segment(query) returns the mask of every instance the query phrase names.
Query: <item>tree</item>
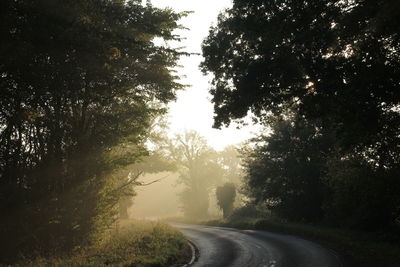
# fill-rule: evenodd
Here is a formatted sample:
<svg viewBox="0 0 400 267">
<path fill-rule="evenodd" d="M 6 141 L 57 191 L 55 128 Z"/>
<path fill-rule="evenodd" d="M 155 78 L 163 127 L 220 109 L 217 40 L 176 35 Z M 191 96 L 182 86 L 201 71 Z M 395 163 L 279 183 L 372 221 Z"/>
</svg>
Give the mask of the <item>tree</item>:
<svg viewBox="0 0 400 267">
<path fill-rule="evenodd" d="M 222 174 L 221 179 L 217 185 L 222 185 L 225 183 L 231 183 L 235 185 L 236 190 L 236 194 L 235 201 L 234 205 L 238 206 L 243 205 L 246 200 L 242 190 L 244 173 L 242 157 L 240 153 L 241 148 L 239 147 L 242 145 L 231 145 L 226 147 L 221 151 L 217 152 L 217 160 L 222 169 Z"/>
<path fill-rule="evenodd" d="M 117 191 L 118 177 L 111 175 L 115 167 L 134 162 L 146 153 L 145 144 L 148 128 L 152 117 L 164 111 L 159 107 L 174 99 L 176 90 L 182 88 L 174 74 L 170 71 L 183 53 L 166 45 L 159 45 L 154 42 L 155 37 L 167 41 L 180 39 L 172 31 L 180 27 L 176 21 L 185 14 L 179 14 L 167 9 L 159 9 L 137 0 L 123 1 L 100 0 L 74 1 L 47 0 L 39 1 L 13 1 L 1 1 L 0 6 L 1 25 L 0 64 L 0 171 L 0 206 L 2 214 L 1 240 L 11 240 L 0 249 L 2 256 L 10 258 L 34 248 L 58 251 L 67 250 L 90 242 L 98 229 L 106 227 L 122 193 Z M 130 143 L 136 147 L 127 161 L 118 163 L 112 155 L 113 148 L 122 143 Z"/>
<path fill-rule="evenodd" d="M 399 133 L 387 129 L 399 128 L 399 115 L 398 108 L 400 97 L 399 38 L 396 31 L 400 25 L 390 10 L 396 10 L 399 4 L 395 1 L 295 1 L 282 0 L 276 1 L 253 1 L 235 0 L 232 7 L 220 15 L 218 25 L 211 29 L 208 37 L 203 44 L 204 60 L 201 65 L 203 71 L 214 75 L 211 92 L 216 114 L 215 126 L 219 127 L 235 119 L 243 118 L 250 109 L 259 119 L 282 113 L 288 106 L 299 106 L 300 113 L 306 115 L 308 119 L 318 119 L 319 123 L 340 135 L 343 147 L 366 146 L 379 144 L 381 153 L 380 157 L 390 161 L 390 155 L 399 142 Z M 390 145 L 381 144 L 382 137 Z"/>
<path fill-rule="evenodd" d="M 241 184 L 243 175 L 243 171 L 241 165 L 241 160 L 238 146 L 231 145 L 224 148 L 225 149 L 218 153 L 218 157 L 220 158 L 220 166 L 221 164 L 224 170 L 223 179 L 226 182 L 232 183 L 238 186 Z"/>
<path fill-rule="evenodd" d="M 272 127 L 272 133 L 266 136 L 261 135 L 257 141 L 254 149 L 247 152 L 244 156 L 245 178 L 245 193 L 255 204 L 263 204 L 280 216 L 291 220 L 302 221 L 320 221 L 323 217 L 323 207 L 326 188 L 323 178 L 325 173 L 327 156 L 333 140 L 323 134 L 311 123 L 299 119 L 295 116 L 287 119 L 277 118 Z"/>
<path fill-rule="evenodd" d="M 211 93 L 216 114 L 214 126 L 220 127 L 247 115 L 249 111 L 254 115 L 254 119 L 276 127 L 275 118 L 282 116 L 290 109 L 300 116 L 293 125 L 279 126 L 274 134 L 263 140 L 267 145 L 260 145 L 249 158 L 248 175 L 254 195 L 261 200 L 269 199 L 272 193 L 280 192 L 272 202 L 275 206 L 290 201 L 294 203 L 290 210 L 298 211 L 299 218 L 310 218 L 293 207 L 308 198 L 302 198 L 307 182 L 296 185 L 288 183 L 298 177 L 300 182 L 305 182 L 304 172 L 311 172 L 310 177 L 320 177 L 312 180 L 320 182 L 321 178 L 311 167 L 315 162 L 307 160 L 315 158 L 313 145 L 292 138 L 308 138 L 303 133 L 311 134 L 312 139 L 321 134 L 330 140 L 326 155 L 320 155 L 322 164 L 329 159 L 338 160 L 341 170 L 330 170 L 323 179 L 333 192 L 332 198 L 353 199 L 340 193 L 351 194 L 347 187 L 365 189 L 367 195 L 376 179 L 386 182 L 378 186 L 377 194 L 385 194 L 391 188 L 398 188 L 399 181 L 390 177 L 400 177 L 398 166 L 400 162 L 400 56 L 399 21 L 395 14 L 399 7 L 398 1 L 334 1 L 330 0 L 318 1 L 299 0 L 257 1 L 233 0 L 233 7 L 220 14 L 218 24 L 210 29 L 209 35 L 202 44 L 204 59 L 201 65 L 203 72 L 213 74 Z M 355 210 L 358 226 L 364 219 L 364 224 L 376 226 L 391 223 L 386 214 L 379 223 L 374 220 L 380 216 L 370 216 L 363 205 Z M 399 204 L 398 197 L 390 197 L 390 213 L 398 216 Z M 371 202 L 363 202 L 371 207 L 377 207 L 386 202 L 383 198 L 380 204 L 377 197 L 370 197 Z M 363 164 L 349 168 L 348 157 L 362 159 Z M 277 147 L 271 145 L 284 136 L 288 143 Z M 355 171 L 356 176 L 342 175 L 345 169 Z M 300 121 L 313 127 L 296 127 Z M 338 199 L 327 200 L 344 204 Z M 354 195 L 363 196 L 361 190 Z M 261 184 L 270 186 L 256 188 Z M 344 183 L 343 176 L 350 180 Z M 290 190 L 283 189 L 287 184 Z M 270 183 L 277 186 L 274 190 Z M 291 165 L 283 164 L 293 161 Z"/>
<path fill-rule="evenodd" d="M 382 168 L 365 152 L 353 151 L 345 154 L 336 147 L 337 141 L 334 135 L 326 132 L 307 121 L 297 116 L 278 119 L 272 125 L 272 133 L 254 140 L 255 147 L 244 152 L 244 156 L 245 178 L 244 176 L 245 193 L 253 203 L 266 205 L 272 212 L 287 219 L 306 222 L 319 222 L 342 227 L 367 230 L 381 230 L 394 223 L 399 214 L 398 209 L 400 202 L 398 194 L 400 184 L 397 176 L 399 172 L 398 168 Z"/>
<path fill-rule="evenodd" d="M 195 131 L 187 131 L 182 134 L 177 134 L 169 143 L 166 149 L 168 156 L 174 160 L 180 170 L 180 181 L 187 187 L 181 195 L 184 213 L 186 217 L 206 217 L 207 215 L 209 202 L 209 189 L 218 182 L 222 175 L 222 170 L 216 159 L 216 153 L 207 144 L 206 140 Z"/>
<path fill-rule="evenodd" d="M 226 218 L 232 213 L 234 201 L 235 201 L 236 193 L 236 188 L 234 184 L 230 183 L 225 183 L 224 185 L 220 186 L 217 187 L 216 191 L 216 195 L 219 207 L 223 210 L 223 217 Z"/>
</svg>

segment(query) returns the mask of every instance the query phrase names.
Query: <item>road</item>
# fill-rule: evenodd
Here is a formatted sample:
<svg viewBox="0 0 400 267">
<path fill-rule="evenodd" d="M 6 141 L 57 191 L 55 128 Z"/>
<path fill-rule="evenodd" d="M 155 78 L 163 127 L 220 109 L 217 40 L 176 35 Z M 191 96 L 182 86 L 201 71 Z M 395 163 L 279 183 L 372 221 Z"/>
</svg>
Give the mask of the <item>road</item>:
<svg viewBox="0 0 400 267">
<path fill-rule="evenodd" d="M 178 228 L 198 249 L 198 259 L 192 266 L 198 267 L 203 266 L 210 266 L 214 267 L 223 266 L 243 267 L 248 266 L 254 267 L 258 266 L 263 267 L 344 267 L 345 265 L 338 255 L 333 251 L 323 247 L 315 243 L 289 235 L 284 235 L 261 231 L 245 230 L 239 230 L 230 228 L 216 227 L 197 225 L 173 224 L 173 226 Z"/>
</svg>

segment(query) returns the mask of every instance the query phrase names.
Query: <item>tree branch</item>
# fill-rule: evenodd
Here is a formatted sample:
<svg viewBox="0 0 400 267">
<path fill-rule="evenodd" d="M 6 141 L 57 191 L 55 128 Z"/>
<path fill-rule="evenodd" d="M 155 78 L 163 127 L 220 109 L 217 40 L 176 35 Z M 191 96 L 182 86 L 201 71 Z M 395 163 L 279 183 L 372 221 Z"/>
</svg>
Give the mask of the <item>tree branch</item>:
<svg viewBox="0 0 400 267">
<path fill-rule="evenodd" d="M 148 183 L 139 182 L 138 186 L 147 186 L 153 184 L 162 180 L 163 180 L 169 176 L 170 175 L 167 175 L 159 179 L 154 180 Z"/>
</svg>

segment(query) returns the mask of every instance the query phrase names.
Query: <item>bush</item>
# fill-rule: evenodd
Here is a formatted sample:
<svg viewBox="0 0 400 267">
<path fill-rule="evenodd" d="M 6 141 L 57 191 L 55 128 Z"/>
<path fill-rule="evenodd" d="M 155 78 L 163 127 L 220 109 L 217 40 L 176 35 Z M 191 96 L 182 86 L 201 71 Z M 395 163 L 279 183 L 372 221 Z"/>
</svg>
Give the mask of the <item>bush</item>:
<svg viewBox="0 0 400 267">
<path fill-rule="evenodd" d="M 249 203 L 244 206 L 234 209 L 230 217 L 233 218 L 239 218 L 243 217 L 252 218 L 265 218 L 270 215 L 270 213 L 267 209 L 259 207 L 258 205 L 254 205 L 254 204 Z"/>
<path fill-rule="evenodd" d="M 398 172 L 394 171 L 379 170 L 374 168 L 363 159 L 352 158 L 345 160 L 331 161 L 327 180 L 331 193 L 325 204 L 326 220 L 332 224 L 356 229 L 371 230 L 383 229 L 389 226 L 395 222 L 396 216 L 399 216 L 398 208 L 400 205 L 400 198 L 398 193 L 400 190 L 400 183 L 398 179 Z"/>
<path fill-rule="evenodd" d="M 232 213 L 233 208 L 233 204 L 235 200 L 236 194 L 236 188 L 234 184 L 232 183 L 226 183 L 222 186 L 217 187 L 216 191 L 216 195 L 219 207 L 223 210 L 223 217 L 226 218 Z"/>
</svg>

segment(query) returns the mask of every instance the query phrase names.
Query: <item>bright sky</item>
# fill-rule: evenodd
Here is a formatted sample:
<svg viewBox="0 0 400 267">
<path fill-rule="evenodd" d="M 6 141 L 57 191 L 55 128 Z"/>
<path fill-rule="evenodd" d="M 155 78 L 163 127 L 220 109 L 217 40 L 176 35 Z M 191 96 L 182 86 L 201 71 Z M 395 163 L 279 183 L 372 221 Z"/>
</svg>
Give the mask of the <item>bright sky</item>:
<svg viewBox="0 0 400 267">
<path fill-rule="evenodd" d="M 199 65 L 203 58 L 199 56 L 183 57 L 179 64 L 183 66 L 179 74 L 187 77 L 181 81 L 185 84 L 192 85 L 184 91 L 178 92 L 178 97 L 176 102 L 170 104 L 169 120 L 171 133 L 183 132 L 185 130 L 196 130 L 207 139 L 209 144 L 216 149 L 220 150 L 229 145 L 239 143 L 246 140 L 252 136 L 251 132 L 256 132 L 260 128 L 253 126 L 248 126 L 237 129 L 235 125 L 220 130 L 212 128 L 213 120 L 213 106 L 210 100 L 212 96 L 207 92 L 210 87 L 209 81 L 212 79 L 203 75 L 199 69 Z M 152 4 L 157 7 L 170 7 L 176 11 L 195 11 L 186 18 L 179 21 L 190 30 L 178 33 L 186 38 L 179 46 L 186 46 L 186 51 L 201 54 L 201 44 L 203 40 L 208 34 L 209 28 L 212 24 L 216 24 L 218 14 L 224 9 L 232 5 L 231 0 L 151 0 Z"/>
</svg>

